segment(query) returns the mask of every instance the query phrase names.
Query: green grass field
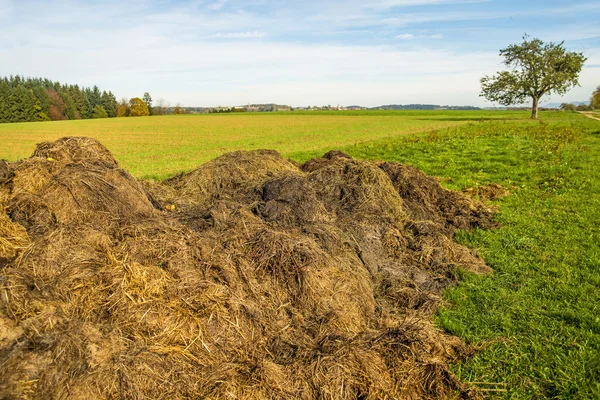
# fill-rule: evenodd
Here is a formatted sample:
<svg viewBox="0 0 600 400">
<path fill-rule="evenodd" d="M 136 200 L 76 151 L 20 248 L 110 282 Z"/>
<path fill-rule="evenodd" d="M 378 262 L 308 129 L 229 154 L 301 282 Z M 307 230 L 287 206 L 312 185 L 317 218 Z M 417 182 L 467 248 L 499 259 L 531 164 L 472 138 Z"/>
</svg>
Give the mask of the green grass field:
<svg viewBox="0 0 600 400">
<path fill-rule="evenodd" d="M 334 148 L 340 148 L 356 158 L 396 161 L 414 165 L 428 173 L 440 177 L 446 186 L 455 189 L 498 183 L 509 189 L 511 195 L 495 202 L 499 209 L 497 217 L 502 227 L 487 231 L 461 232 L 456 236 L 460 242 L 477 249 L 495 272 L 485 277 L 464 274 L 462 284 L 446 292 L 447 306 L 438 312 L 436 319 L 439 327 L 459 336 L 480 349 L 475 356 L 453 368 L 461 379 L 484 389 L 489 398 L 524 399 L 600 399 L 600 126 L 599 122 L 574 113 L 541 113 L 541 121 L 530 121 L 525 112 L 374 112 L 370 113 L 342 113 L 184 116 L 50 123 L 0 125 L 0 158 L 14 159 L 30 155 L 36 142 L 68 135 L 88 135 L 100 139 L 113 151 L 123 167 L 140 177 L 165 177 L 181 170 L 186 170 L 223 152 L 236 149 L 274 148 L 291 158 L 302 161 Z"/>
<path fill-rule="evenodd" d="M 0 159 L 16 160 L 31 155 L 36 143 L 53 140 L 66 136 L 90 136 L 98 139 L 111 150 L 122 166 L 137 177 L 161 179 L 182 171 L 190 170 L 200 164 L 227 152 L 239 149 L 254 149 L 265 148 L 278 150 L 285 156 L 309 150 L 319 151 L 330 148 L 337 148 L 378 139 L 393 138 L 401 135 L 459 126 L 470 122 L 491 119 L 505 120 L 525 117 L 528 113 L 518 112 L 445 111 L 437 112 L 405 111 L 398 112 L 374 111 L 370 112 L 329 112 L 189 115 L 47 122 L 8 124 L 0 124 Z M 552 113 L 551 117 L 556 118 L 558 113 Z"/>
</svg>

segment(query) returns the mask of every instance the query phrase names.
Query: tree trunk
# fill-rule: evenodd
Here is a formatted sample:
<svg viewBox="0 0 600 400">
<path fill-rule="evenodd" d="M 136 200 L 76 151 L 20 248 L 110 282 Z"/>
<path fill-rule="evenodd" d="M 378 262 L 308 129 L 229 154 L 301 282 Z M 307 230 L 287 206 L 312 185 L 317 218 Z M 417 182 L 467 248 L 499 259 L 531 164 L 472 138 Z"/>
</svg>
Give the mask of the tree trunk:
<svg viewBox="0 0 600 400">
<path fill-rule="evenodd" d="M 539 100 L 537 97 L 533 97 L 532 110 L 531 118 L 533 119 L 537 119 L 538 117 L 538 104 Z"/>
</svg>

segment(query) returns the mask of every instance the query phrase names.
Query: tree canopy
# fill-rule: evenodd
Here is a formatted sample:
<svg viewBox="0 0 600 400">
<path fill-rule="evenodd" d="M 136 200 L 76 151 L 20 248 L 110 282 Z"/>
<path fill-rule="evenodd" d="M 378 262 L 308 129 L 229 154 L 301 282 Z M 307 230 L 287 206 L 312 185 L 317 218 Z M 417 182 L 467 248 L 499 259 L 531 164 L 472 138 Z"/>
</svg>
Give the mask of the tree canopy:
<svg viewBox="0 0 600 400">
<path fill-rule="evenodd" d="M 594 91 L 590 100 L 590 107 L 597 110 L 600 109 L 600 86 L 598 86 L 595 91 Z"/>
<path fill-rule="evenodd" d="M 152 106 L 152 99 L 149 93 L 147 92 L 145 92 L 142 99 L 146 103 L 149 113 L 149 115 L 153 115 L 152 112 L 153 107 Z"/>
<path fill-rule="evenodd" d="M 568 103 L 563 103 L 560 105 L 560 109 L 564 111 L 576 111 L 576 107 L 574 104 Z"/>
<path fill-rule="evenodd" d="M 147 104 L 142 99 L 138 97 L 133 97 L 135 98 L 130 99 L 129 103 L 131 112 L 130 113 L 131 116 L 148 116 L 149 114 L 149 110 Z"/>
<path fill-rule="evenodd" d="M 508 70 L 498 72 L 497 75 L 481 77 L 482 96 L 489 100 L 505 105 L 519 104 L 525 102 L 527 98 L 532 100 L 532 118 L 537 118 L 539 99 L 552 92 L 563 96 L 570 88 L 579 84 L 578 77 L 586 58 L 583 53 L 569 52 L 563 46 L 563 42 L 557 44 L 550 42 L 545 44 L 542 40 L 524 35 L 522 44 L 513 44 L 500 50 L 500 56 L 504 56 L 504 64 Z"/>
</svg>

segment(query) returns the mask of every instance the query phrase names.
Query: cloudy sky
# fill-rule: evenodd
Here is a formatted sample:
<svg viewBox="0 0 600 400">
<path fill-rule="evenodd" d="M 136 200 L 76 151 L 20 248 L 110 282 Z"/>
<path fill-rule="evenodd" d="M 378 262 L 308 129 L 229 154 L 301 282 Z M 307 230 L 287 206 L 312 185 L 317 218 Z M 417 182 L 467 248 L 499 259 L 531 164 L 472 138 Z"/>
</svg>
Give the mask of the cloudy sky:
<svg viewBox="0 0 600 400">
<path fill-rule="evenodd" d="M 600 0 L 573 1 L 397 0 L 360 1 L 306 0 L 302 1 L 240 0 L 181 1 L 155 0 L 83 1 L 71 0 L 0 0 L 0 76 L 14 74 L 44 77 L 59 81 L 111 90 L 119 97 L 141 96 L 147 90 L 153 97 L 188 106 L 207 106 L 273 102 L 294 105 L 368 105 L 422 103 L 491 106 L 479 95 L 479 78 L 501 68 L 500 48 L 520 41 L 524 33 L 548 41 L 564 41 L 568 49 L 583 52 L 589 59 L 580 77 L 581 87 L 573 89 L 563 98 L 545 98 L 545 102 L 588 100 L 600 80 Z"/>
</svg>

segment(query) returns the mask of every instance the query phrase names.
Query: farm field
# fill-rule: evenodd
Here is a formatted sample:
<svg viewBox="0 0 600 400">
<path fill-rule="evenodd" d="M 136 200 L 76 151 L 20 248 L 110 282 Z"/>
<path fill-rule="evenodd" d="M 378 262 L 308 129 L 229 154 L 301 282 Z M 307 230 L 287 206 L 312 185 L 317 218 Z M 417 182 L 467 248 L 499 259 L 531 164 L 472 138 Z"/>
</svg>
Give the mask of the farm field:
<svg viewBox="0 0 600 400">
<path fill-rule="evenodd" d="M 139 178 L 162 179 L 179 172 L 190 170 L 200 164 L 232 150 L 266 148 L 276 150 L 287 156 L 304 151 L 341 147 L 374 140 L 444 128 L 453 128 L 470 122 L 488 119 L 509 120 L 516 118 L 526 118 L 528 112 L 472 111 L 370 111 L 366 112 L 313 112 L 299 113 L 186 115 L 47 122 L 0 124 L 0 158 L 11 161 L 31 155 L 36 143 L 55 140 L 65 136 L 86 136 L 98 139 L 115 155 L 121 166 Z M 547 113 L 546 118 L 572 118 L 571 114 Z"/>
<path fill-rule="evenodd" d="M 275 148 L 285 156 L 300 162 L 319 156 L 331 149 L 340 149 L 358 159 L 393 161 L 412 165 L 438 178 L 446 187 L 457 190 L 470 189 L 474 194 L 481 185 L 500 184 L 510 192 L 509 196 L 492 201 L 498 208 L 497 220 L 502 226 L 496 229 L 457 233 L 459 242 L 477 250 L 495 272 L 485 277 L 461 272 L 463 283 L 445 292 L 446 305 L 435 314 L 438 327 L 460 337 L 478 351 L 470 358 L 452 369 L 461 380 L 479 388 L 486 397 L 513 399 L 600 399 L 600 226 L 600 122 L 575 113 L 541 112 L 541 121 L 529 121 L 527 112 L 394 112 L 179 116 L 0 125 L 0 158 L 14 160 L 31 155 L 36 143 L 66 136 L 90 136 L 98 139 L 112 151 L 122 166 L 139 178 L 161 179 L 192 168 L 225 152 L 241 149 Z"/>
</svg>

